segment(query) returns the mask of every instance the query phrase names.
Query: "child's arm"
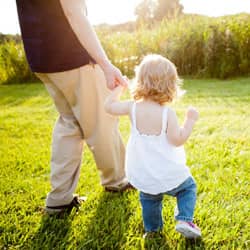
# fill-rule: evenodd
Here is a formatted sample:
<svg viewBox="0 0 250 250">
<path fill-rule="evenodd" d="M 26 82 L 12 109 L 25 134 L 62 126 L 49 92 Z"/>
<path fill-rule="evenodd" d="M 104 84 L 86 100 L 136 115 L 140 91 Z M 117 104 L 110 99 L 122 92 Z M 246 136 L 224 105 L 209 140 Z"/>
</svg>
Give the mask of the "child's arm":
<svg viewBox="0 0 250 250">
<path fill-rule="evenodd" d="M 168 120 L 167 137 L 170 142 L 174 145 L 176 146 L 180 146 L 184 144 L 187 140 L 191 134 L 194 125 L 198 118 L 198 113 L 195 108 L 190 107 L 187 112 L 185 121 L 183 127 L 179 127 L 176 114 L 173 110 L 169 109 L 168 116 Z"/>
<path fill-rule="evenodd" d="M 133 101 L 120 101 L 119 99 L 125 87 L 119 85 L 113 90 L 112 91 L 110 95 L 106 98 L 104 106 L 107 113 L 111 114 L 112 115 L 127 115 L 129 114 L 132 102 Z"/>
</svg>

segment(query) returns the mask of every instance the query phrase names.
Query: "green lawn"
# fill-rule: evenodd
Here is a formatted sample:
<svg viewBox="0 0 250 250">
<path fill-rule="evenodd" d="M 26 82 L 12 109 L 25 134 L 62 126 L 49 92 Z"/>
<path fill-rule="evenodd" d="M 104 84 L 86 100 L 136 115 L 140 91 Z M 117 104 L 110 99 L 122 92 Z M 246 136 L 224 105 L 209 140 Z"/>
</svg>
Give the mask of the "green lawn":
<svg viewBox="0 0 250 250">
<path fill-rule="evenodd" d="M 197 224 L 202 228 L 203 240 L 195 242 L 186 240 L 174 230 L 173 212 L 176 200 L 166 196 L 163 210 L 165 223 L 162 239 L 145 242 L 142 237 L 143 229 L 140 206 L 137 192 L 133 191 L 122 194 L 111 194 L 105 193 L 99 183 L 99 177 L 92 157 L 86 146 L 79 185 L 76 192 L 88 196 L 88 200 L 82 207 L 81 211 L 61 220 L 50 218 L 43 214 L 44 199 L 50 188 L 49 179 L 50 144 L 53 125 L 57 116 L 51 100 L 42 84 L 0 86 L 0 249 L 142 249 L 146 248 L 151 249 L 250 249 L 250 225 L 249 221 L 250 203 L 249 195 L 250 171 L 250 77 L 226 81 L 210 80 L 186 80 L 183 85 L 187 92 L 183 99 L 174 104 L 181 121 L 188 105 L 193 105 L 197 107 L 200 113 L 200 118 L 190 139 L 186 145 L 188 164 L 198 184 L 198 198 L 195 216 Z M 128 119 L 122 118 L 121 123 L 121 132 L 126 141 L 128 137 L 129 125 Z"/>
</svg>

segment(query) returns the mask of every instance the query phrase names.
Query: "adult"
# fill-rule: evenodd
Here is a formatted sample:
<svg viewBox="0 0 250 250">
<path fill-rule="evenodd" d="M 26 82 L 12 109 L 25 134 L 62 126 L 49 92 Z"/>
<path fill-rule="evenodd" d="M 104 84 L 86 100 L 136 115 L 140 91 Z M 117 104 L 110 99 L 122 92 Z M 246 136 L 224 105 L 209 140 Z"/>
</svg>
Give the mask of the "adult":
<svg viewBox="0 0 250 250">
<path fill-rule="evenodd" d="M 105 113 L 103 103 L 110 90 L 117 85 L 127 85 L 121 73 L 108 59 L 95 33 L 86 16 L 86 8 L 84 0 L 16 0 L 23 42 L 27 58 L 31 69 L 42 81 L 53 99 L 60 116 L 55 125 L 52 144 L 51 173 L 51 180 L 52 188 L 46 198 L 46 210 L 50 213 L 58 213 L 79 204 L 79 199 L 73 195 L 78 182 L 80 170 L 83 146 L 84 140 L 93 153 L 97 167 L 100 172 L 101 183 L 107 191 L 122 191 L 130 187 L 125 177 L 124 168 L 124 147 L 117 126 L 117 120 Z"/>
</svg>

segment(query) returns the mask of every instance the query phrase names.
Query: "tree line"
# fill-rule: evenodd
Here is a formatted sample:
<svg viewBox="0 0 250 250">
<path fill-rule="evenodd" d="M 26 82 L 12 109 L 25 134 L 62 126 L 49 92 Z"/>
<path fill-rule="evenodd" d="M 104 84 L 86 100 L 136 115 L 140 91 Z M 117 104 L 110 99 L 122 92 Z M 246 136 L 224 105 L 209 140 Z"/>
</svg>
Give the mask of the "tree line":
<svg viewBox="0 0 250 250">
<path fill-rule="evenodd" d="M 181 6 L 176 5 L 175 11 L 170 13 L 180 13 L 171 15 L 165 13 L 165 17 L 158 16 L 158 19 L 163 18 L 160 22 L 155 20 L 149 26 L 150 20 L 143 21 L 137 16 L 137 21 L 113 26 L 103 25 L 96 27 L 97 33 L 106 52 L 113 63 L 122 70 L 123 74 L 133 78 L 135 67 L 145 55 L 152 53 L 157 53 L 167 57 L 177 65 L 178 71 L 181 75 L 196 77 L 202 77 L 227 78 L 231 77 L 249 75 L 250 71 L 250 14 L 241 14 L 215 18 L 197 15 L 183 14 Z M 6 35 L 0 34 L 0 83 L 14 83 L 34 81 L 34 76 L 30 70 L 27 63 L 20 35 Z M 158 5 L 154 5 L 152 14 L 149 18 L 156 18 Z M 145 0 L 137 6 L 136 11 L 145 2 L 150 0 Z M 154 3 L 160 4 L 160 0 Z M 166 4 L 169 1 L 162 1 Z"/>
<path fill-rule="evenodd" d="M 135 14 L 137 17 L 137 21 L 144 21 L 142 22 L 149 21 L 161 21 L 164 19 L 171 19 L 176 18 L 183 14 L 183 5 L 180 4 L 179 0 L 143 0 L 143 1 L 139 3 L 135 9 Z"/>
</svg>

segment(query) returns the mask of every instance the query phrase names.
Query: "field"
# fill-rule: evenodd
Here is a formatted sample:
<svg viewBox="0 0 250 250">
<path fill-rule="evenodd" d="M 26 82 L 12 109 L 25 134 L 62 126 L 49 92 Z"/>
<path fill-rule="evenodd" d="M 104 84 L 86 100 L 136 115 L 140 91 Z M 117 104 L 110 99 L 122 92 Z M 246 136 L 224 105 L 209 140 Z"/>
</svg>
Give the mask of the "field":
<svg viewBox="0 0 250 250">
<path fill-rule="evenodd" d="M 222 250 L 241 249 L 250 249 L 249 217 L 250 207 L 250 194 L 250 78 L 239 78 L 225 81 L 210 79 L 197 80 L 188 79 L 184 81 L 184 88 L 188 91 L 183 98 L 174 104 L 181 123 L 186 109 L 190 104 L 196 106 L 200 113 L 200 118 L 189 141 L 185 146 L 189 165 L 198 185 L 198 197 L 195 215 L 195 222 L 202 228 L 203 238 L 199 241 L 188 241 L 175 232 L 173 214 L 175 200 L 169 197 L 165 198 L 163 211 L 165 223 L 162 239 L 147 241 L 142 238 L 143 230 L 140 208 L 137 191 L 132 191 L 121 194 L 113 194 L 105 193 L 99 182 L 98 174 L 91 154 L 86 146 L 83 160 L 80 181 L 76 192 L 88 196 L 88 200 L 77 214 L 73 213 L 68 217 L 60 220 L 47 217 L 43 212 L 44 201 L 47 193 L 50 189 L 49 178 L 50 145 L 52 130 L 57 114 L 51 100 L 42 84 L 0 85 L 0 249 L 145 249 L 218 249 Z M 121 132 L 126 142 L 129 132 L 129 120 L 124 118 L 120 122 Z"/>
<path fill-rule="evenodd" d="M 235 77 L 249 76 L 250 68 L 250 14 L 244 13 L 235 15 L 219 17 L 218 18 L 195 15 L 184 15 L 179 18 L 171 20 L 166 19 L 160 22 L 155 22 L 151 28 L 148 22 L 143 22 L 139 24 L 133 23 L 134 30 L 131 30 L 125 25 L 119 28 L 115 26 L 103 25 L 95 27 L 99 38 L 110 60 L 126 75 L 130 77 L 134 77 L 134 69 L 145 55 L 152 53 L 160 54 L 170 59 L 177 66 L 179 74 L 194 77 L 225 79 Z M 25 83 L 34 81 L 34 76 L 30 70 L 27 62 L 21 41 L 20 36 L 8 36 L 1 41 L 0 35 L 0 84 Z"/>
</svg>

